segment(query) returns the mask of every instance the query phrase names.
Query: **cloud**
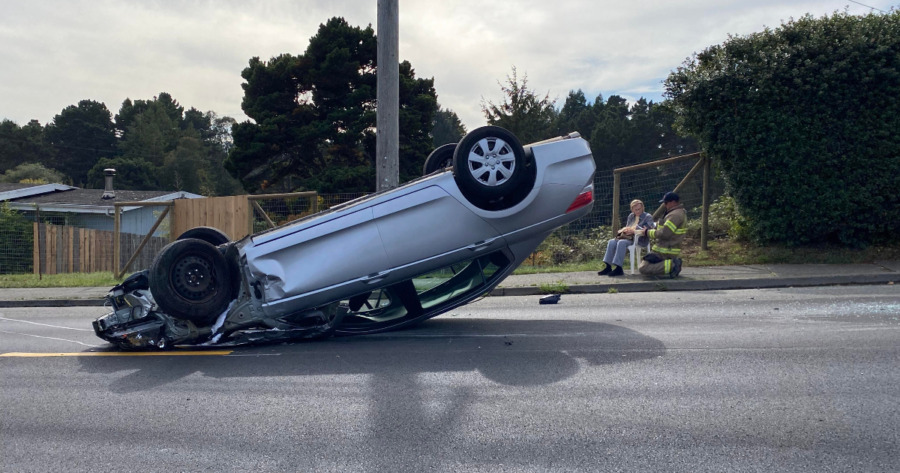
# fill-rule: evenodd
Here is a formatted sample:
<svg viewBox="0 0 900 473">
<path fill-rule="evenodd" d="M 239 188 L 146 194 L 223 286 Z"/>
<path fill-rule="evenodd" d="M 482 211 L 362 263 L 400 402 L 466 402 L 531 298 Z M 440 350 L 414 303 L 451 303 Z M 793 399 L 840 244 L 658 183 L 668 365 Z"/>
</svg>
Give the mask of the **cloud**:
<svg viewBox="0 0 900 473">
<path fill-rule="evenodd" d="M 246 120 L 239 106 L 243 95 L 240 73 L 252 56 L 267 59 L 282 53 L 301 54 L 321 23 L 334 16 L 343 16 L 351 25 L 377 27 L 376 0 L 365 0 L 177 1 L 56 0 L 10 3 L 0 21 L 0 116 L 23 124 L 32 118 L 47 123 L 65 107 L 85 98 L 104 102 L 114 115 L 125 98 L 148 99 L 165 90 L 185 106 Z M 440 2 L 406 0 L 400 2 L 400 57 L 411 62 L 419 77 L 433 77 L 441 105 L 455 111 L 470 129 L 485 123 L 480 109 L 481 99 L 502 101 L 499 85 L 515 65 L 521 77 L 527 73 L 530 88 L 563 100 L 570 90 L 582 89 L 591 100 L 600 94 L 661 101 L 665 76 L 693 53 L 726 40 L 728 34 L 745 35 L 809 13 L 819 16 L 847 8 L 850 13 L 868 13 L 866 8 L 841 1 L 660 1 L 629 2 L 608 0 L 586 1 L 509 0 Z M 873 7 L 889 10 L 887 1 L 869 1 Z"/>
</svg>

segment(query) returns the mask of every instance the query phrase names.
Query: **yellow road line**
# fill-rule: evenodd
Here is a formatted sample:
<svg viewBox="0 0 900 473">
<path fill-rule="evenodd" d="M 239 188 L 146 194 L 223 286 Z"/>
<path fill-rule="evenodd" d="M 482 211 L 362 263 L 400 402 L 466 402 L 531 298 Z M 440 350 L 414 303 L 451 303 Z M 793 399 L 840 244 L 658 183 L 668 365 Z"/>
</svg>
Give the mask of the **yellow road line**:
<svg viewBox="0 0 900 473">
<path fill-rule="evenodd" d="M 63 353 L 33 353 L 13 352 L 0 354 L 0 357 L 21 357 L 25 358 L 30 357 L 116 357 L 139 356 L 220 356 L 232 354 L 233 350 L 211 350 L 209 351 L 169 351 L 147 352 L 85 352 Z"/>
</svg>

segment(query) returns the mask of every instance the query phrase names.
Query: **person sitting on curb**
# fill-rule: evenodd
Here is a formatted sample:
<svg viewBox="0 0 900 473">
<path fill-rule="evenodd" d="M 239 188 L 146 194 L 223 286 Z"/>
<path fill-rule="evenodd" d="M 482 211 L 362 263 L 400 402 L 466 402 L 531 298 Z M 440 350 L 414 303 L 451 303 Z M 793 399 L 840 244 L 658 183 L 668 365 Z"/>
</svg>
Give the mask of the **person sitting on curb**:
<svg viewBox="0 0 900 473">
<path fill-rule="evenodd" d="M 625 227 L 619 230 L 615 238 L 608 241 L 607 248 L 603 260 L 605 264 L 604 269 L 598 272 L 598 275 L 607 275 L 612 277 L 624 275 L 623 266 L 628 247 L 631 246 L 634 240 L 634 234 L 627 235 L 623 232 L 628 228 L 633 229 L 648 229 L 655 228 L 652 215 L 645 211 L 644 205 L 642 201 L 636 199 L 631 202 L 630 206 L 631 212 L 628 216 Z M 640 236 L 637 243 L 641 246 L 647 245 L 648 241 L 648 237 L 644 236 Z"/>
<path fill-rule="evenodd" d="M 650 253 L 644 257 L 639 267 L 640 273 L 644 275 L 664 275 L 668 274 L 670 278 L 675 278 L 680 274 L 682 267 L 681 251 L 680 247 L 686 232 L 686 213 L 678 195 L 674 192 L 667 192 L 661 201 L 665 206 L 666 212 L 656 229 L 647 230 L 646 234 L 652 240 L 656 240 Z M 637 234 L 642 234 L 642 230 L 638 230 Z"/>
</svg>

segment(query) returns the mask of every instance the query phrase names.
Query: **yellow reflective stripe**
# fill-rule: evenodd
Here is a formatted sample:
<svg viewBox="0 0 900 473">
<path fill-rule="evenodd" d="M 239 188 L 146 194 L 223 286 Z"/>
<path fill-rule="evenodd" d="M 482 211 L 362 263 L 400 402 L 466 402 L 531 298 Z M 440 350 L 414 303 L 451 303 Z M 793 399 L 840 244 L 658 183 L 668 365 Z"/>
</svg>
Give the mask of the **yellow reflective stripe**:
<svg viewBox="0 0 900 473">
<path fill-rule="evenodd" d="M 664 273 L 668 274 L 669 273 L 671 272 L 672 259 L 666 259 L 664 262 Z"/>
<path fill-rule="evenodd" d="M 678 228 L 672 221 L 668 221 L 663 224 L 668 228 L 676 235 L 682 235 L 686 233 L 686 228 Z"/>
<path fill-rule="evenodd" d="M 648 234 L 649 238 L 655 238 L 656 229 L 652 229 L 648 231 Z"/>
<path fill-rule="evenodd" d="M 668 254 L 677 255 L 681 253 L 681 249 L 679 248 L 668 248 L 656 246 L 654 246 L 652 251 L 663 254 Z"/>
</svg>

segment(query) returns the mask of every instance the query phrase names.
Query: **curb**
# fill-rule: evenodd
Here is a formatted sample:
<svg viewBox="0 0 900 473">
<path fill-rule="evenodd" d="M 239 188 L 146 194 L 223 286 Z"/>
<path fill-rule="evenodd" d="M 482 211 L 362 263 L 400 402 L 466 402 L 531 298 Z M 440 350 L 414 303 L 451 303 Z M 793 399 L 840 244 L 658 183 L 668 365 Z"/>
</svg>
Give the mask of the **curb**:
<svg viewBox="0 0 900 473">
<path fill-rule="evenodd" d="M 565 293 L 572 294 L 593 294 L 647 292 L 759 289 L 776 288 L 883 284 L 900 283 L 900 272 L 874 275 L 852 275 L 782 278 L 741 279 L 729 280 L 694 280 L 678 279 L 672 280 L 664 279 L 642 282 L 619 284 L 570 285 Z M 105 299 L 44 299 L 42 300 L 0 300 L 0 308 L 67 307 L 103 307 L 106 303 Z M 493 297 L 512 296 L 524 296 L 545 295 L 551 293 L 536 287 L 509 287 L 495 289 L 488 294 Z"/>
<path fill-rule="evenodd" d="M 850 275 L 823 277 L 770 278 L 756 279 L 714 280 L 670 280 L 662 279 L 654 281 L 620 284 L 571 285 L 566 292 L 570 294 L 592 294 L 616 292 L 620 293 L 641 292 L 722 290 L 749 289 L 759 289 L 789 287 L 801 287 L 884 284 L 900 282 L 900 274 L 895 273 L 876 275 Z M 494 296 L 522 296 L 543 295 L 551 293 L 542 290 L 538 287 L 512 287 L 494 289 L 489 295 Z"/>
<path fill-rule="evenodd" d="M 42 300 L 0 300 L 0 308 L 18 308 L 41 307 L 85 307 L 94 306 L 101 307 L 106 304 L 105 299 L 46 299 Z"/>
</svg>

